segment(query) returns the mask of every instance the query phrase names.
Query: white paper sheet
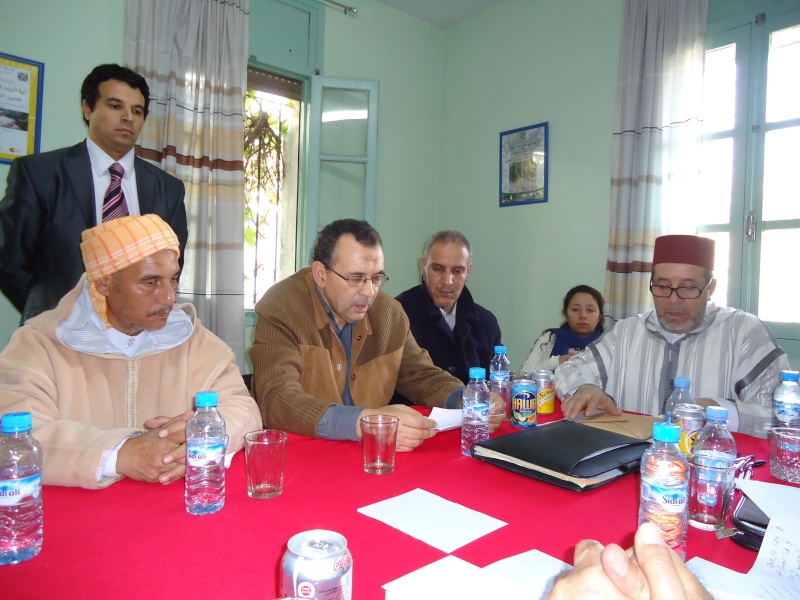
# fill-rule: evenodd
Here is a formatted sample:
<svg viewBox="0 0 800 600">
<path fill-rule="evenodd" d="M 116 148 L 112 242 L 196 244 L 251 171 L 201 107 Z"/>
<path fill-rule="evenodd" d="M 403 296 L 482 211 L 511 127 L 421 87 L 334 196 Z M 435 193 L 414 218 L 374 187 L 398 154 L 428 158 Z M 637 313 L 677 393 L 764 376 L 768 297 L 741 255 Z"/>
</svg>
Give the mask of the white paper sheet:
<svg viewBox="0 0 800 600">
<path fill-rule="evenodd" d="M 751 574 L 742 574 L 698 557 L 688 560 L 686 565 L 717 600 L 800 600 L 800 588 L 789 579 L 776 576 L 755 576 Z"/>
<path fill-rule="evenodd" d="M 525 598 L 540 599 L 545 597 L 553 587 L 555 579 L 560 573 L 574 568 L 570 565 L 538 550 L 534 549 L 527 552 L 506 558 L 484 567 L 483 571 L 492 573 L 502 579 L 516 584 L 525 590 Z M 498 598 L 501 596 L 492 596 Z"/>
<path fill-rule="evenodd" d="M 497 519 L 450 501 L 418 488 L 404 494 L 358 509 L 360 513 L 385 523 L 444 552 L 449 553 L 507 524 Z"/>
<path fill-rule="evenodd" d="M 754 566 L 749 572 L 750 576 L 756 575 L 761 576 L 771 575 L 781 577 L 793 581 L 798 590 L 798 597 L 800 597 L 800 521 L 796 517 L 796 510 L 775 512 L 772 516 Z"/>
<path fill-rule="evenodd" d="M 524 589 L 505 579 L 454 556 L 448 556 L 384 585 L 385 600 L 438 600 L 447 599 L 470 600 L 485 600 L 489 598 L 515 599 L 520 598 L 533 599 Z"/>
<path fill-rule="evenodd" d="M 434 407 L 431 412 L 429 418 L 436 421 L 437 425 L 435 429 L 438 431 L 444 431 L 461 427 L 463 418 L 463 414 L 461 409 L 445 409 L 437 407 Z"/>
<path fill-rule="evenodd" d="M 772 515 L 765 537 L 753 568 L 745 575 L 696 557 L 685 563 L 711 593 L 719 600 L 732 600 L 741 598 L 775 600 L 800 600 L 800 524 L 792 512 L 777 512 Z"/>
<path fill-rule="evenodd" d="M 767 516 L 771 518 L 773 513 L 785 510 L 794 510 L 800 503 L 800 488 L 786 485 L 736 478 L 736 484 Z"/>
</svg>

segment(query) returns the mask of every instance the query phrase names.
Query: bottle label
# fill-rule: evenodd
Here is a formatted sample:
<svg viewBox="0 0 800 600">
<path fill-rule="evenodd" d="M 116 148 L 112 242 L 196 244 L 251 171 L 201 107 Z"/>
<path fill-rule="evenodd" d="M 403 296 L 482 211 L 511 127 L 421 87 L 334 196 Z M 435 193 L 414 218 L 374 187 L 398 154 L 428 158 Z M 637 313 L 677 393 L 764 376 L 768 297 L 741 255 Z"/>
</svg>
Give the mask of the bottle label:
<svg viewBox="0 0 800 600">
<path fill-rule="evenodd" d="M 688 489 L 688 481 L 673 485 L 665 485 L 653 478 L 643 476 L 641 481 L 642 489 L 642 501 L 646 498 L 650 501 L 658 505 L 663 512 L 673 514 L 680 514 L 686 511 L 687 507 Z"/>
<path fill-rule="evenodd" d="M 14 506 L 21 503 L 23 499 L 26 499 L 31 497 L 35 499 L 39 497 L 41 490 L 41 473 L 24 478 L 7 480 L 0 480 L 0 506 Z"/>
<path fill-rule="evenodd" d="M 470 399 L 465 399 L 462 405 L 463 409 L 462 412 L 464 421 L 475 421 L 475 420 L 488 422 L 489 418 L 489 412 L 490 408 L 488 403 L 484 401 L 477 401 Z"/>
<path fill-rule="evenodd" d="M 510 373 L 507 371 L 494 371 L 490 373 L 490 380 L 510 380 Z"/>
<path fill-rule="evenodd" d="M 800 419 L 800 403 L 790 402 L 784 402 L 776 399 L 774 404 L 775 418 L 779 421 L 787 423 Z"/>
<path fill-rule="evenodd" d="M 187 465 L 193 467 L 203 467 L 215 464 L 222 464 L 224 457 L 224 443 L 221 441 L 213 441 L 207 444 L 199 440 L 194 442 L 187 441 Z"/>
</svg>

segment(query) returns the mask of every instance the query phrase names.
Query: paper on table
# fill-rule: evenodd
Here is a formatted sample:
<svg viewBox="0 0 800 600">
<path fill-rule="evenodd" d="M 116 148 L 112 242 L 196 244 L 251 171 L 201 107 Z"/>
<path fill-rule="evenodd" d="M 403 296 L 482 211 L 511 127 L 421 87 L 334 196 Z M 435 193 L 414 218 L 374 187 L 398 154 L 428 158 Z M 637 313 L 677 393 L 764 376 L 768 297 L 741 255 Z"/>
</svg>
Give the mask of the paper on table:
<svg viewBox="0 0 800 600">
<path fill-rule="evenodd" d="M 360 513 L 378 520 L 434 547 L 449 553 L 507 524 L 507 523 L 442 498 L 418 488 L 404 494 L 358 509 Z"/>
<path fill-rule="evenodd" d="M 746 576 L 697 557 L 685 563 L 709 591 L 718 599 L 751 598 L 774 600 L 800 600 L 800 571 L 798 567 L 800 559 L 800 525 L 791 512 L 776 512 L 772 516 L 754 566 Z"/>
<path fill-rule="evenodd" d="M 800 503 L 800 488 L 779 484 L 736 478 L 736 484 L 767 516 L 771 518 L 773 513 L 779 512 L 783 510 L 794 510 Z"/>
<path fill-rule="evenodd" d="M 529 598 L 524 588 L 520 587 L 514 583 L 453 556 L 448 556 L 384 585 L 385 600 L 440 600 L 444 598 L 457 598 L 461 600 L 484 600 L 488 598 Z"/>
<path fill-rule="evenodd" d="M 445 409 L 437 407 L 434 407 L 430 413 L 429 418 L 436 421 L 437 425 L 435 429 L 438 431 L 444 431 L 452 429 L 460 428 L 462 424 L 462 409 Z"/>
<path fill-rule="evenodd" d="M 525 589 L 525 598 L 537 599 L 544 598 L 552 589 L 556 577 L 564 571 L 571 570 L 573 566 L 535 549 L 493 563 L 483 568 L 484 572 L 488 571 L 505 580 L 514 582 Z M 494 598 L 504 597 L 493 595 Z"/>
<path fill-rule="evenodd" d="M 742 574 L 698 557 L 694 557 L 685 564 L 713 596 L 717 600 L 740 600 L 744 599 L 781 600 L 800 600 L 800 589 L 790 580 L 776 576 L 754 576 L 750 574 Z"/>
<path fill-rule="evenodd" d="M 766 533 L 753 568 L 749 571 L 749 575 L 774 575 L 793 581 L 798 591 L 797 596 L 800 597 L 800 522 L 795 516 L 795 511 L 782 510 L 772 514 Z"/>
<path fill-rule="evenodd" d="M 791 580 L 773 575 L 763 575 L 755 576 L 751 574 L 745 575 L 718 565 L 697 556 L 686 562 L 686 566 L 714 597 L 717 600 L 732 600 L 742 598 L 761 598 L 767 600 L 800 600 L 800 590 Z"/>
</svg>

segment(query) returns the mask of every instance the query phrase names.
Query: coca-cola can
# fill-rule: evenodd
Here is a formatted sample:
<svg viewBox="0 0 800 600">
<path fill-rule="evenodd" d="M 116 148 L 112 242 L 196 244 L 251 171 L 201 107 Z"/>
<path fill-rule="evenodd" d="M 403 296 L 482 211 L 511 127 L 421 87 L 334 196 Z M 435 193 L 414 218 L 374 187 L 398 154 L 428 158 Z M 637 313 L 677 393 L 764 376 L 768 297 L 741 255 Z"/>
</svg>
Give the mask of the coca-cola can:
<svg viewBox="0 0 800 600">
<path fill-rule="evenodd" d="M 311 530 L 294 535 L 289 541 L 282 560 L 281 583 L 281 594 L 287 597 L 306 598 L 320 600 L 352 600 L 352 558 L 347 546 L 346 540 L 341 534 L 326 530 Z"/>
</svg>

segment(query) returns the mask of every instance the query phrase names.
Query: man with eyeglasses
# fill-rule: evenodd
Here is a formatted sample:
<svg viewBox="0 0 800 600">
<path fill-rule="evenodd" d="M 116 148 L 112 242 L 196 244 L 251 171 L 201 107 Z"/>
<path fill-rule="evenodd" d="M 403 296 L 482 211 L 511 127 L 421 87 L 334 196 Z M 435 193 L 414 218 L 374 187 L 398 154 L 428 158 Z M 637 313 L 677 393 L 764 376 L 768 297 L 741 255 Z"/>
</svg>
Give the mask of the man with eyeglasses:
<svg viewBox="0 0 800 600">
<path fill-rule="evenodd" d="M 709 302 L 716 286 L 713 276 L 714 243 L 711 239 L 687 235 L 668 235 L 656 238 L 650 287 L 655 307 L 647 313 L 619 321 L 614 328 L 580 354 L 555 369 L 555 380 L 565 417 L 575 419 L 582 411 L 588 416 L 601 409 L 615 415 L 627 410 L 656 416 L 664 413 L 664 403 L 672 390 L 674 377 L 690 377 L 693 397 L 702 405 L 718 404 L 728 409 L 730 429 L 765 438 L 771 425 L 773 390 L 780 382 L 780 371 L 788 368 L 788 361 L 768 327 L 755 316 L 737 309 L 717 306 Z"/>
<path fill-rule="evenodd" d="M 427 352 L 420 348 L 410 331 L 408 320 L 400 304 L 379 289 L 386 280 L 382 243 L 378 232 L 364 220 L 344 219 L 329 224 L 319 232 L 313 251 L 313 264 L 271 287 L 256 304 L 257 321 L 254 342 L 249 351 L 254 370 L 253 391 L 267 425 L 309 436 L 357 441 L 361 438 L 360 417 L 373 414 L 387 414 L 399 417 L 397 450 L 412 450 L 434 435 L 436 423 L 406 405 L 388 405 L 395 390 L 419 406 L 458 408 L 463 384 L 459 380 L 433 365 Z M 493 403 L 490 429 L 494 431 L 504 418 L 502 402 L 497 397 Z"/>
<path fill-rule="evenodd" d="M 501 344 L 501 332 L 496 318 L 490 311 L 476 303 L 466 285 L 472 266 L 471 244 L 460 231 L 445 230 L 434 233 L 427 241 L 420 262 L 423 283 L 401 293 L 396 297 L 409 317 L 411 330 L 418 343 L 429 352 L 434 364 L 456 376 L 465 384 L 469 381 L 469 368 L 474 367 L 483 367 L 487 369 L 494 354 L 494 346 Z M 393 401 L 404 401 L 401 397 Z"/>
</svg>

